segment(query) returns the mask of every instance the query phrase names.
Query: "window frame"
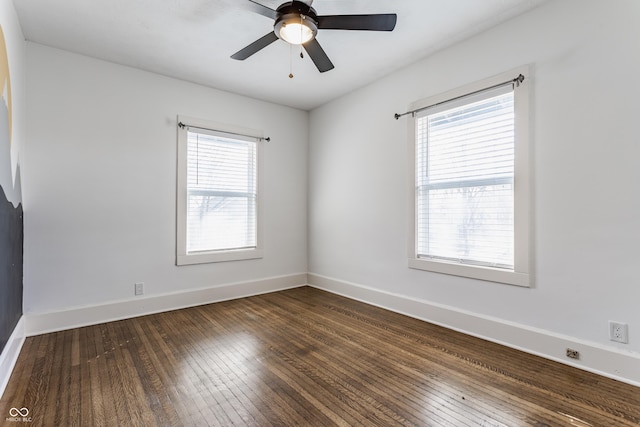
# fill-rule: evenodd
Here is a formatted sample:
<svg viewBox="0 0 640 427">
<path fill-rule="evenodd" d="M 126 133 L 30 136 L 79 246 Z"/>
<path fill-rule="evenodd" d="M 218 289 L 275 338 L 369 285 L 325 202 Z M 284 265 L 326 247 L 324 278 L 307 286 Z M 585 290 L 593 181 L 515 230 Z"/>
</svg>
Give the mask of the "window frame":
<svg viewBox="0 0 640 427">
<path fill-rule="evenodd" d="M 263 258 L 262 217 L 262 177 L 263 173 L 262 160 L 262 146 L 263 132 L 256 130 L 207 120 L 184 116 L 178 116 L 177 121 L 187 126 L 177 126 L 177 147 L 176 208 L 176 266 L 246 260 Z M 187 219 L 188 197 L 187 191 L 188 153 L 188 140 L 187 135 L 188 127 L 200 128 L 217 132 L 240 135 L 239 140 L 244 140 L 248 138 L 256 138 L 256 209 L 256 246 L 251 248 L 208 251 L 193 253 L 187 253 Z"/>
<path fill-rule="evenodd" d="M 480 265 L 466 264 L 440 259 L 427 259 L 418 257 L 417 210 L 416 182 L 416 115 L 412 114 L 408 121 L 409 157 L 410 172 L 409 176 L 410 188 L 409 255 L 408 264 L 409 268 L 524 287 L 531 287 L 533 281 L 531 270 L 532 261 L 531 238 L 531 218 L 530 214 L 531 200 L 530 134 L 529 97 L 529 66 L 524 66 L 449 91 L 414 102 L 409 107 L 410 111 L 421 110 L 433 105 L 453 100 L 513 79 L 521 73 L 526 78 L 514 89 L 515 136 L 514 193 L 514 270 Z M 471 96 L 468 103 L 473 102 Z"/>
</svg>

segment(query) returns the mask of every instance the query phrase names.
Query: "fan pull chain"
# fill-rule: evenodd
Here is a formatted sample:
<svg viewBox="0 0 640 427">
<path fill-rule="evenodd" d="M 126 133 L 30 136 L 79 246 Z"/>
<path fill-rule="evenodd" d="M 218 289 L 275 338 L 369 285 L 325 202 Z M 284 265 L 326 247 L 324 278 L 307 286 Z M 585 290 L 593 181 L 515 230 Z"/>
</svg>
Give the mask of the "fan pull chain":
<svg viewBox="0 0 640 427">
<path fill-rule="evenodd" d="M 303 20 L 304 18 L 302 14 L 300 16 L 301 25 L 300 26 L 300 38 L 302 41 L 303 33 Z M 304 45 L 300 44 L 300 58 L 302 59 L 304 58 L 303 51 L 303 46 Z"/>
<path fill-rule="evenodd" d="M 289 77 L 291 80 L 294 76 L 292 72 L 293 62 L 293 46 L 294 45 L 290 44 L 290 72 Z"/>
</svg>

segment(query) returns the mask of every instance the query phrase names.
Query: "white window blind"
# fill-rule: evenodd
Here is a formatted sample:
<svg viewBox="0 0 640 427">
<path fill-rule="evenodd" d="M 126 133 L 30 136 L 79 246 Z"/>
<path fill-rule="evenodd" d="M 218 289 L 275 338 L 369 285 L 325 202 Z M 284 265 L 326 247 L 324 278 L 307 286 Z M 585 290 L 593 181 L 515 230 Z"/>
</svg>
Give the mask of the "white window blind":
<svg viewBox="0 0 640 427">
<path fill-rule="evenodd" d="M 514 97 L 512 85 L 502 87 L 479 93 L 420 111 L 416 116 L 416 254 L 418 258 L 438 260 L 514 270 Z"/>
<path fill-rule="evenodd" d="M 225 133 L 194 128 L 187 128 L 187 201 L 186 224 L 186 253 L 191 254 L 200 252 L 223 251 L 257 248 L 257 183 L 256 140 Z"/>
</svg>

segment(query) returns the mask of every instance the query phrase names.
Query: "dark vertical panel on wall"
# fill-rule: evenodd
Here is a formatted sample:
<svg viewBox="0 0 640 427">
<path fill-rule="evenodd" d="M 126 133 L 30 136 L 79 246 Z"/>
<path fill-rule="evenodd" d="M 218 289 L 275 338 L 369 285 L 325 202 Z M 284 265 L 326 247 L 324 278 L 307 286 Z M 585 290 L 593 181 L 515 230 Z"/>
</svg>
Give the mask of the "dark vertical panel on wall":
<svg viewBox="0 0 640 427">
<path fill-rule="evenodd" d="M 23 288 L 23 215 L 21 192 L 20 169 L 17 155 L 12 160 L 12 101 L 7 48 L 2 27 L 0 27 L 0 201 L 0 352 L 3 351 L 22 314 Z M 14 151 L 18 151 L 14 145 Z"/>
<path fill-rule="evenodd" d="M 0 352 L 2 351 L 22 314 L 23 286 L 23 211 L 21 203 L 16 207 L 7 199 L 3 188 L 0 186 Z"/>
</svg>

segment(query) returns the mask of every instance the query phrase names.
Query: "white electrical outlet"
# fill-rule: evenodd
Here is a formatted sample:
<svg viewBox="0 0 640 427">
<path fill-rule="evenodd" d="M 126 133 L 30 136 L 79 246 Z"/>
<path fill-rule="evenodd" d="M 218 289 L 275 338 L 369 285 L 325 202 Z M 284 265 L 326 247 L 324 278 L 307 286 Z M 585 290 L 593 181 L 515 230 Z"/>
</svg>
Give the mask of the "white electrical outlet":
<svg viewBox="0 0 640 427">
<path fill-rule="evenodd" d="M 144 293 L 144 284 L 143 282 L 139 282 L 134 284 L 134 292 L 135 296 L 143 295 Z"/>
<path fill-rule="evenodd" d="M 628 343 L 628 325 L 625 323 L 617 322 L 613 321 L 609 321 L 610 340 L 622 343 Z"/>
</svg>

